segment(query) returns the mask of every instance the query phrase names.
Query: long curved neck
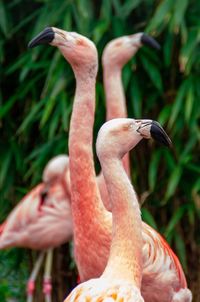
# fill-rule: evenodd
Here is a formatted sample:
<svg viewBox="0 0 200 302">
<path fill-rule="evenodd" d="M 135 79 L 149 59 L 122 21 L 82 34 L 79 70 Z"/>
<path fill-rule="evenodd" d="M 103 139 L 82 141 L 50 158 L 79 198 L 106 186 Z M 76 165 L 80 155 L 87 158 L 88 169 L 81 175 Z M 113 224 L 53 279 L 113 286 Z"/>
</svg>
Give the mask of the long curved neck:
<svg viewBox="0 0 200 302">
<path fill-rule="evenodd" d="M 110 66 L 106 64 L 103 64 L 103 78 L 105 91 L 106 101 L 106 119 L 107 121 L 115 118 L 123 118 L 127 117 L 126 101 L 125 96 L 122 80 L 122 78 L 121 74 L 122 70 L 120 67 L 114 66 Z M 128 176 L 130 176 L 130 164 L 129 155 L 128 153 L 124 156 L 123 161 L 123 163 L 125 171 L 126 171 Z"/>
<path fill-rule="evenodd" d="M 92 144 L 93 140 L 93 129 L 95 105 L 95 88 L 96 78 L 87 74 L 81 77 L 77 74 L 75 74 L 76 78 L 76 90 L 70 127 L 69 140 L 70 173 L 71 183 L 71 198 L 72 212 L 74 224 L 74 234 L 80 232 L 80 224 L 87 226 L 83 221 L 87 221 L 88 224 L 94 220 L 93 217 L 98 217 L 101 212 L 105 211 L 99 193 L 96 182 L 96 178 L 94 165 Z M 81 230 L 84 232 L 83 227 Z"/>
<path fill-rule="evenodd" d="M 112 240 L 110 254 L 107 266 L 103 274 L 104 277 L 108 277 L 126 280 L 135 284 L 140 287 L 141 283 L 142 269 L 142 226 L 139 206 L 136 195 L 123 167 L 122 162 L 116 158 L 110 158 L 100 161 L 107 186 L 112 205 L 113 224 L 112 233 Z"/>
</svg>

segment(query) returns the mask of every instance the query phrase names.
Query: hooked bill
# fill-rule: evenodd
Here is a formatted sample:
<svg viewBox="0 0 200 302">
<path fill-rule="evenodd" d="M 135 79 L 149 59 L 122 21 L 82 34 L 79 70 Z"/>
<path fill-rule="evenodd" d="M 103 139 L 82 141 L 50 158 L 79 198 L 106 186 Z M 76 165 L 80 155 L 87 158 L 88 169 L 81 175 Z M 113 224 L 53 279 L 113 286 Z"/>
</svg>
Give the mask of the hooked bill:
<svg viewBox="0 0 200 302">
<path fill-rule="evenodd" d="M 54 38 L 55 34 L 52 28 L 50 27 L 48 27 L 46 28 L 34 38 L 29 42 L 28 47 L 28 48 L 32 48 L 38 45 L 42 44 L 46 44 L 52 42 L 52 41 Z"/>
<path fill-rule="evenodd" d="M 162 144 L 166 145 L 165 146 L 169 147 L 173 144 L 172 143 L 169 137 L 159 123 L 155 121 L 152 121 L 152 123 L 150 131 L 152 138 L 154 138 L 154 139 Z"/>
<path fill-rule="evenodd" d="M 143 34 L 141 38 L 141 42 L 145 45 L 150 46 L 148 47 L 154 48 L 158 50 L 160 50 L 160 48 L 161 48 L 159 44 L 155 39 L 150 36 L 146 34 Z"/>
</svg>

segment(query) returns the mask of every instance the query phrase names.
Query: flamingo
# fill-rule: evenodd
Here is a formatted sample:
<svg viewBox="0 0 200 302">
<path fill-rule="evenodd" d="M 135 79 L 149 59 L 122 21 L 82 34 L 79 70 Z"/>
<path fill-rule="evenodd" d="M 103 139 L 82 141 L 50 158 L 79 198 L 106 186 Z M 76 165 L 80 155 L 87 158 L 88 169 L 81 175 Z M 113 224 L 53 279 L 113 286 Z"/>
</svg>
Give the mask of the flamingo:
<svg viewBox="0 0 200 302">
<path fill-rule="evenodd" d="M 97 52 L 96 48 L 93 42 L 81 35 L 74 32 L 69 32 L 53 27 L 48 27 L 34 38 L 29 45 L 31 47 L 48 43 L 59 48 L 64 57 L 71 65 L 75 75 L 76 81 L 76 90 L 70 127 L 69 140 L 70 173 L 71 189 L 71 203 L 74 237 L 74 253 L 81 281 L 83 281 L 100 276 L 104 270 L 106 266 L 110 249 L 112 222 L 112 214 L 106 210 L 100 197 L 95 174 L 92 145 L 95 102 L 95 91 L 96 77 L 98 65 Z M 143 246 L 142 250 L 143 264 L 142 291 L 142 295 L 146 301 L 151 302 L 191 302 L 191 293 L 187 286 L 186 280 L 180 262 L 167 243 L 153 228 L 142 222 L 142 228 Z"/>
<path fill-rule="evenodd" d="M 132 35 L 127 36 L 123 36 L 112 40 L 107 44 L 103 51 L 102 59 L 103 71 L 103 79 L 105 92 L 106 108 L 106 119 L 107 121 L 114 118 L 118 118 L 127 117 L 127 113 L 125 95 L 121 77 L 122 69 L 126 63 L 130 60 L 143 45 L 159 50 L 160 46 L 155 39 L 148 35 L 143 33 L 137 33 Z M 102 199 L 107 210 L 110 210 L 110 204 L 106 187 L 104 179 L 102 172 L 97 179 Z M 123 159 L 123 164 L 126 171 L 130 178 L 130 169 L 129 156 L 127 152 Z"/>
<path fill-rule="evenodd" d="M 51 291 L 51 274 L 52 248 L 56 247 L 68 241 L 72 238 L 72 224 L 70 200 L 70 191 L 67 178 L 68 174 L 69 158 L 65 155 L 59 155 L 50 160 L 46 166 L 43 173 L 43 182 L 38 185 L 25 196 L 11 212 L 5 221 L 1 226 L 0 231 L 0 249 L 3 249 L 13 247 L 24 247 L 42 251 L 39 256 L 34 267 L 27 284 L 27 300 L 32 302 L 35 286 L 35 281 L 43 260 L 44 258 L 45 251 L 47 251 L 47 255 L 43 283 L 43 291 L 47 302 L 50 301 Z"/>
<path fill-rule="evenodd" d="M 103 125 L 99 131 L 96 144 L 97 152 L 101 165 L 110 197 L 112 212 L 112 238 L 109 258 L 105 269 L 100 278 L 92 279 L 81 284 L 74 289 L 70 295 L 66 298 L 65 302 L 92 301 L 109 301 L 144 302 L 140 292 L 142 277 L 142 231 L 142 224 L 139 206 L 135 192 L 127 175 L 122 164 L 122 158 L 126 153 L 137 145 L 142 138 L 151 138 L 156 130 L 157 138 L 168 143 L 169 140 L 162 128 L 156 123 L 150 120 L 137 120 L 120 118 L 109 121 Z"/>
</svg>

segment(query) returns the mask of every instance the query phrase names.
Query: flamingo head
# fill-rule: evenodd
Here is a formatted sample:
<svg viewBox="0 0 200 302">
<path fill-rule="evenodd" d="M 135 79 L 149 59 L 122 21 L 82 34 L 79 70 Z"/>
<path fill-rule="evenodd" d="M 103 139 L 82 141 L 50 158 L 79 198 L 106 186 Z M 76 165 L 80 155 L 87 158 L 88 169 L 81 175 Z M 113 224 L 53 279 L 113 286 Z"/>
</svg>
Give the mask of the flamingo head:
<svg viewBox="0 0 200 302">
<path fill-rule="evenodd" d="M 70 184 L 69 165 L 69 157 L 66 155 L 58 155 L 50 160 L 47 164 L 43 172 L 43 181 L 45 184 L 47 189 L 47 191 L 51 184 L 56 182 L 59 181 L 63 182 L 69 196 L 70 196 Z M 46 191 L 44 191 L 44 196 L 46 193 Z"/>
<path fill-rule="evenodd" d="M 31 48 L 41 44 L 49 44 L 58 47 L 65 58 L 69 62 L 73 69 L 76 73 L 80 70 L 82 75 L 87 71 L 91 77 L 95 77 L 97 73 L 98 63 L 97 51 L 93 42 L 87 38 L 75 32 L 68 32 L 55 27 L 47 27 L 45 29 L 29 42 L 28 47 Z"/>
<path fill-rule="evenodd" d="M 142 45 L 146 45 L 152 48 L 159 49 L 160 49 L 160 46 L 155 39 L 148 35 L 143 33 L 138 33 L 132 35 L 119 37 L 109 42 L 105 48 L 103 54 L 102 58 L 102 62 L 104 66 L 108 66 L 114 68 L 116 67 L 121 68 L 132 58 L 137 51 Z"/>
<path fill-rule="evenodd" d="M 96 148 L 99 159 L 103 158 L 117 156 L 115 157 L 121 158 L 128 152 L 138 144 L 140 140 L 144 138 L 147 139 L 153 138 L 157 141 L 167 146 L 171 146 L 171 140 L 163 129 L 158 122 L 152 120 L 142 119 L 119 118 L 111 120 L 105 123 L 101 128 L 98 135 Z"/>
</svg>

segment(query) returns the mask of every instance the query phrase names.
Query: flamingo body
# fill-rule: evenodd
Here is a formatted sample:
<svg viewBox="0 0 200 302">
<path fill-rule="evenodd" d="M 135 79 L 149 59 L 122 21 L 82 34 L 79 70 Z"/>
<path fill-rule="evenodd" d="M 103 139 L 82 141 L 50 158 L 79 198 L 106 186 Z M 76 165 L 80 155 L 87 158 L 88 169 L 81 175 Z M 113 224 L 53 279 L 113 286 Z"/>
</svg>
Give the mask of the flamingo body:
<svg viewBox="0 0 200 302">
<path fill-rule="evenodd" d="M 59 172 L 57 169 L 57 175 L 54 170 L 53 177 L 50 178 L 50 185 L 47 177 L 46 182 L 41 183 L 31 190 L 12 211 L 6 220 L 2 225 L 0 233 L 0 249 L 3 249 L 15 246 L 18 247 L 24 247 L 38 250 L 52 248 L 68 241 L 72 236 L 72 228 L 71 207 L 69 202 L 70 198 L 65 180 L 63 175 L 64 171 L 61 171 L 61 177 L 58 177 Z M 50 169 L 45 168 L 45 175 L 48 174 L 52 176 L 52 163 L 55 167 L 55 162 L 51 162 Z M 66 168 L 62 158 L 62 170 L 64 166 Z"/>
</svg>

